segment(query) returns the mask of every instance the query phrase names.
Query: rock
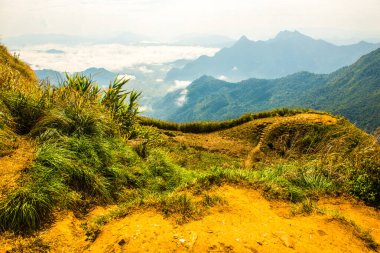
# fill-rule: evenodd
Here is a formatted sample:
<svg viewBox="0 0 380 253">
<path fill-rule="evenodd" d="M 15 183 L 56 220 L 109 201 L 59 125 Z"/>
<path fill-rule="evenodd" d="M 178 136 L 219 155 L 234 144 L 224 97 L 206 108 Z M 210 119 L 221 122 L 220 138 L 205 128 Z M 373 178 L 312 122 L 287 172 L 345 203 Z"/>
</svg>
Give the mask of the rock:
<svg viewBox="0 0 380 253">
<path fill-rule="evenodd" d="M 250 252 L 255 253 L 260 252 L 258 250 L 250 246 L 246 246 L 244 247 L 250 251 Z"/>
<path fill-rule="evenodd" d="M 283 231 L 277 231 L 273 233 L 275 235 L 282 241 L 285 246 L 289 248 L 293 248 L 293 249 L 295 248 L 295 244 L 293 240 Z"/>
<path fill-rule="evenodd" d="M 326 236 L 327 234 L 325 231 L 321 230 L 317 230 L 318 234 L 321 236 Z"/>
<path fill-rule="evenodd" d="M 127 239 L 123 238 L 120 240 L 119 239 L 118 245 L 123 246 L 129 243 L 130 239 L 128 237 Z"/>
<path fill-rule="evenodd" d="M 186 243 L 186 247 L 190 250 L 192 249 L 198 237 L 196 233 L 192 231 L 190 233 L 188 242 Z"/>
</svg>

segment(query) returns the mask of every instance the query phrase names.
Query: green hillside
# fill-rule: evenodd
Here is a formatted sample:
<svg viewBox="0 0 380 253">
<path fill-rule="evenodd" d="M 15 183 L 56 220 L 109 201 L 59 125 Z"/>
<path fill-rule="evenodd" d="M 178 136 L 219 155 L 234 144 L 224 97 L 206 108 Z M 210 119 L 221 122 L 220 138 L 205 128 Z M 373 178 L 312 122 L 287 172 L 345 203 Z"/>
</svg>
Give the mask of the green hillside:
<svg viewBox="0 0 380 253">
<path fill-rule="evenodd" d="M 186 122 L 208 120 L 223 120 L 236 117 L 244 113 L 285 107 L 294 108 L 310 108 L 327 111 L 333 113 L 343 115 L 363 129 L 373 132 L 380 124 L 380 48 L 361 58 L 352 65 L 341 69 L 329 75 L 319 75 L 306 72 L 301 72 L 282 78 L 269 80 L 261 79 L 250 79 L 237 83 L 230 83 L 206 76 L 200 78 L 187 87 L 186 102 L 182 107 L 175 104 L 176 100 L 180 95 L 180 91 L 170 93 L 156 105 L 157 109 L 157 116 L 179 122 Z"/>
</svg>

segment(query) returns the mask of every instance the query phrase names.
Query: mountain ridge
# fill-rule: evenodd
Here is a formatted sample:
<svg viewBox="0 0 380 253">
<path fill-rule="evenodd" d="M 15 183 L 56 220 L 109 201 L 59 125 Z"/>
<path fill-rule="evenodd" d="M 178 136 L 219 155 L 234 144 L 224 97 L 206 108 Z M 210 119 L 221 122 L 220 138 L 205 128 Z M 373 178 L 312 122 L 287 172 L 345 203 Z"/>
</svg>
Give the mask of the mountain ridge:
<svg viewBox="0 0 380 253">
<path fill-rule="evenodd" d="M 360 58 L 356 63 L 328 74 L 316 74 L 303 71 L 277 79 L 262 79 L 252 78 L 235 83 L 219 80 L 213 77 L 205 75 L 197 79 L 187 87 L 186 102 L 181 108 L 172 104 L 176 93 L 170 93 L 157 104 L 156 108 L 160 108 L 156 115 L 168 120 L 179 122 L 184 122 L 206 120 L 223 120 L 235 117 L 244 113 L 283 107 L 298 108 L 308 107 L 319 110 L 323 110 L 342 115 L 346 117 L 368 131 L 372 131 L 380 125 L 380 106 L 379 102 L 380 92 L 380 48 Z M 169 114 L 164 112 L 170 107 Z"/>
<path fill-rule="evenodd" d="M 323 40 L 314 39 L 297 31 L 292 32 L 288 31 L 282 31 L 274 38 L 264 41 L 252 41 L 243 35 L 233 46 L 223 48 L 211 57 L 202 56 L 186 65 L 182 69 L 174 68 L 167 73 L 166 80 L 194 80 L 204 74 L 218 77 L 223 75 L 232 81 L 238 81 L 253 77 L 260 78 L 270 79 L 282 77 L 300 71 L 307 71 L 315 73 L 330 73 L 342 67 L 353 63 L 361 56 L 375 49 L 380 47 L 380 43 L 377 44 L 362 42 L 350 45 L 338 46 Z"/>
</svg>

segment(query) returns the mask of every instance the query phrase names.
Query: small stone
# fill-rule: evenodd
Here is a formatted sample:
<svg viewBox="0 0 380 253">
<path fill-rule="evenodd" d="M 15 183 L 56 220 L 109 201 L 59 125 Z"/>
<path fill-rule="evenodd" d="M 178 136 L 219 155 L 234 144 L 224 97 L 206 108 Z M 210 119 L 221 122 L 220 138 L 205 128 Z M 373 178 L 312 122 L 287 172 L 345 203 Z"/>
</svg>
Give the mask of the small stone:
<svg viewBox="0 0 380 253">
<path fill-rule="evenodd" d="M 290 248 L 294 248 L 294 242 L 286 235 L 282 236 L 280 238 L 282 242 L 283 242 L 286 247 Z"/>
<path fill-rule="evenodd" d="M 293 240 L 283 231 L 277 231 L 273 233 L 275 235 L 281 240 L 286 247 L 290 248 L 294 248 L 295 246 L 295 244 Z"/>
<path fill-rule="evenodd" d="M 181 243 L 185 243 L 186 241 L 184 238 L 180 238 L 179 241 Z"/>
<path fill-rule="evenodd" d="M 121 239 L 118 243 L 121 247 L 122 246 L 126 244 L 126 243 L 125 239 Z"/>
<path fill-rule="evenodd" d="M 321 230 L 317 230 L 318 234 L 321 236 L 326 236 L 327 234 L 325 231 Z"/>
<path fill-rule="evenodd" d="M 189 235 L 189 239 L 187 243 L 186 242 L 186 247 L 191 250 L 193 247 L 198 237 L 196 233 L 192 231 L 191 231 Z"/>
</svg>

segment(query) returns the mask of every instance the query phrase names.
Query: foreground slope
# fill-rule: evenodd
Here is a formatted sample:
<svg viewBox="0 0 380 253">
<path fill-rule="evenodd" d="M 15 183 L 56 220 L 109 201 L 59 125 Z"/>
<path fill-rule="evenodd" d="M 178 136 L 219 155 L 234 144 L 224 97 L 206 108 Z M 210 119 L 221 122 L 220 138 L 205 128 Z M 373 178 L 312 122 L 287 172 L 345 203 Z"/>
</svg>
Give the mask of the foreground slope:
<svg viewBox="0 0 380 253">
<path fill-rule="evenodd" d="M 374 131 L 380 124 L 380 48 L 362 57 L 352 65 L 341 69 L 329 75 L 319 75 L 303 72 L 278 79 L 270 80 L 250 79 L 237 83 L 226 82 L 205 76 L 193 82 L 186 90 L 186 102 L 181 106 L 175 105 L 176 99 L 182 96 L 180 91 L 170 93 L 157 105 L 158 109 L 157 115 L 170 120 L 181 122 L 203 120 L 221 120 L 236 117 L 246 112 L 259 111 L 282 107 L 302 108 L 306 107 L 328 111 L 345 116 L 360 127 L 368 131 Z"/>
<path fill-rule="evenodd" d="M 0 240 L 5 250 L 16 253 L 19 249 L 44 252 L 249 252 L 298 252 L 338 252 L 373 252 L 380 239 L 380 214 L 378 209 L 367 206 L 339 190 L 333 190 L 335 186 L 341 184 L 348 179 L 342 170 L 351 152 L 360 155 L 364 146 L 375 145 L 374 140 L 343 119 L 322 113 L 305 112 L 287 116 L 264 117 L 222 130 L 199 134 L 161 130 L 160 145 L 173 163 L 180 165 L 181 169 L 198 174 L 196 181 L 192 181 L 168 194 L 172 200 L 158 200 L 153 196 L 135 202 L 129 198 L 138 193 L 132 188 L 125 193 L 128 197 L 124 203 L 93 208 L 83 216 L 71 211 L 61 211 L 56 214 L 55 222 L 31 237 L 23 238 L 4 233 Z M 150 147 L 150 154 L 156 152 L 157 148 Z M 315 161 L 319 156 L 323 156 L 325 160 Z M 330 157 L 340 151 L 341 155 Z M 251 150 L 257 151 L 250 157 Z M 249 157 L 251 164 L 245 163 Z M 220 166 L 217 170 L 211 166 Z"/>
</svg>

